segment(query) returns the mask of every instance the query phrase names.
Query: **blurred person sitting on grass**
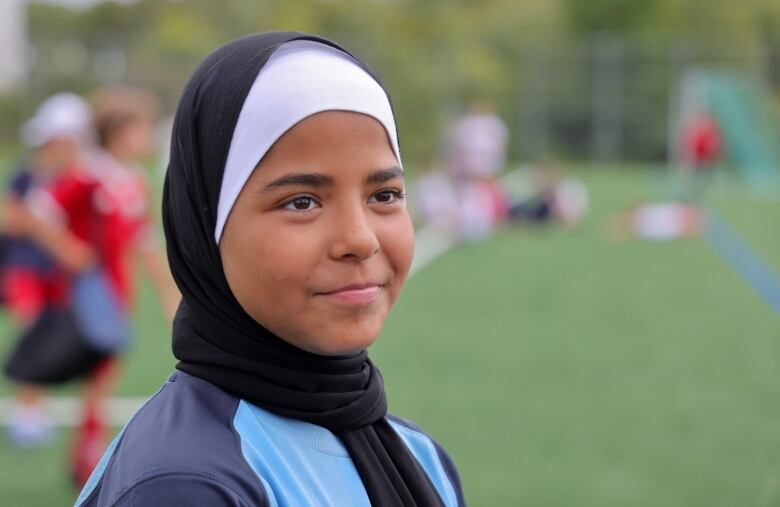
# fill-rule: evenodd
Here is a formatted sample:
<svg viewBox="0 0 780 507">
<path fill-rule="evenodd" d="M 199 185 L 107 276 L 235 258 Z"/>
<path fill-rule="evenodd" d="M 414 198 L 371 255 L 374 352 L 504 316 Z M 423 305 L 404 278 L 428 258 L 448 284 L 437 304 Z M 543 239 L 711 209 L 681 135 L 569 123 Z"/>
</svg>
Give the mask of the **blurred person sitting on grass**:
<svg viewBox="0 0 780 507">
<path fill-rule="evenodd" d="M 46 352 L 47 344 L 37 343 L 41 335 L 60 334 L 51 338 L 61 347 L 66 340 L 61 331 L 70 320 L 65 315 L 57 325 L 39 326 L 43 332 L 53 327 L 60 333 L 33 333 L 29 340 L 23 340 L 12 355 L 7 370 L 13 376 L 41 382 L 58 383 L 86 376 L 82 391 L 83 413 L 74 440 L 71 457 L 71 476 L 78 487 L 82 486 L 98 461 L 107 441 L 104 400 L 115 386 L 119 375 L 118 357 L 126 347 L 130 332 L 128 320 L 132 298 L 132 259 L 138 256 L 144 261 L 168 314 L 172 316 L 178 301 L 178 295 L 164 263 L 148 206 L 148 191 L 142 171 L 137 164 L 151 149 L 152 102 L 144 92 L 125 90 L 108 90 L 95 95 L 94 123 L 99 146 L 82 157 L 78 164 L 60 173 L 27 197 L 23 205 L 16 208 L 16 233 L 31 238 L 52 255 L 59 255 L 63 235 L 81 246 L 81 253 L 57 260 L 70 272 L 70 306 L 76 316 L 71 335 L 73 345 L 56 368 L 42 367 L 52 358 Z M 26 360 L 37 353 L 40 361 Z"/>
<path fill-rule="evenodd" d="M 580 179 L 572 176 L 563 177 L 555 165 L 548 161 L 540 160 L 516 170 L 517 178 L 511 178 L 503 185 L 507 193 L 508 209 L 508 217 L 511 221 L 522 224 L 539 225 L 557 222 L 573 228 L 585 217 L 589 207 L 589 197 L 587 189 Z M 513 184 L 513 179 L 520 179 L 520 185 Z M 513 194 L 513 190 L 517 191 L 519 186 L 520 193 Z"/>
<path fill-rule="evenodd" d="M 382 377 L 365 350 L 375 341 L 407 277 L 413 255 L 414 233 L 404 198 L 404 180 L 394 116 L 388 95 L 371 69 L 334 43 L 311 34 L 275 32 L 245 36 L 217 49 L 202 62 L 187 83 L 178 107 L 162 205 L 169 261 L 183 298 L 174 322 L 173 343 L 178 369 L 158 393 L 139 410 L 111 445 L 76 502 L 78 506 L 182 505 L 257 506 L 351 505 L 356 506 L 464 506 L 455 467 L 440 446 L 413 424 L 388 414 Z"/>
</svg>

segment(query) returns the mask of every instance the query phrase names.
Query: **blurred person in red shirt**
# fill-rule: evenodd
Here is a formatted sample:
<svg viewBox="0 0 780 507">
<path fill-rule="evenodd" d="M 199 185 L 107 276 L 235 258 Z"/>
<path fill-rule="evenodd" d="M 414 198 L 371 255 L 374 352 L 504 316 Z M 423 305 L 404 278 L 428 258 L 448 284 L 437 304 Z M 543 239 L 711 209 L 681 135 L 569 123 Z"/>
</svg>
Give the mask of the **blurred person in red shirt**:
<svg viewBox="0 0 780 507">
<path fill-rule="evenodd" d="M 696 115 L 685 124 L 682 132 L 681 149 L 683 168 L 686 172 L 687 178 L 685 185 L 685 199 L 699 201 L 713 173 L 715 164 L 722 158 L 723 143 L 720 129 L 716 121 L 710 114 L 704 112 Z"/>
<path fill-rule="evenodd" d="M 132 264 L 136 258 L 144 264 L 169 316 L 174 314 L 179 297 L 164 261 L 156 230 L 148 207 L 149 191 L 139 162 L 150 153 L 153 121 L 156 112 L 154 97 L 144 91 L 125 88 L 114 88 L 101 91 L 93 96 L 94 120 L 98 148 L 89 154 L 82 165 L 62 172 L 45 186 L 32 193 L 26 200 L 31 226 L 26 232 L 44 246 L 55 247 L 46 241 L 46 234 L 55 227 L 44 225 L 57 223 L 65 227 L 74 238 L 90 248 L 91 256 L 73 269 L 75 273 L 98 273 L 106 283 L 106 298 L 116 301 L 122 321 L 129 314 L 132 300 Z M 75 436 L 71 463 L 74 482 L 80 486 L 85 482 L 104 450 L 107 438 L 103 402 L 118 381 L 119 367 L 117 356 L 123 345 L 104 353 L 91 372 L 83 389 L 83 408 L 82 422 Z M 94 293 L 92 303 L 99 304 Z"/>
<path fill-rule="evenodd" d="M 32 150 L 29 157 L 12 176 L 4 202 L 4 225 L 2 263 L 0 275 L 0 290 L 5 307 L 22 333 L 21 340 L 48 307 L 65 307 L 68 303 L 66 267 L 75 265 L 87 253 L 84 245 L 70 237 L 66 232 L 53 230 L 41 237 L 56 250 L 53 255 L 30 238 L 17 235 L 17 229 L 23 228 L 24 215 L 17 213 L 23 206 L 23 201 L 31 194 L 77 164 L 85 144 L 91 136 L 91 112 L 86 102 L 75 94 L 63 92 L 53 95 L 41 103 L 34 116 L 23 125 L 21 135 L 23 143 Z M 11 358 L 9 377 L 16 381 L 15 400 L 9 412 L 8 431 L 11 442 L 21 447 L 33 447 L 47 443 L 52 437 L 52 424 L 42 405 L 43 388 L 23 376 L 19 377 L 13 374 L 15 366 Z"/>
</svg>

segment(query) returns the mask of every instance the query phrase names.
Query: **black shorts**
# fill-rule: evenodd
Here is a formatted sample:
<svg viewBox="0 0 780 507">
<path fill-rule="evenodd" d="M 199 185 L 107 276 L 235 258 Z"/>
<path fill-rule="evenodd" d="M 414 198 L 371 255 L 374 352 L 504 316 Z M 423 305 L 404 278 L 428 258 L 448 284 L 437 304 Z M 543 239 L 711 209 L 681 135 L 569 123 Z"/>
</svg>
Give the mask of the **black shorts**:
<svg viewBox="0 0 780 507">
<path fill-rule="evenodd" d="M 5 364 L 5 373 L 12 379 L 20 382 L 38 384 L 58 384 L 88 376 L 109 354 L 98 351 L 89 345 L 78 328 L 73 313 L 67 309 L 54 309 L 50 308 L 43 311 L 40 317 L 24 333 L 17 344 L 12 350 Z"/>
</svg>

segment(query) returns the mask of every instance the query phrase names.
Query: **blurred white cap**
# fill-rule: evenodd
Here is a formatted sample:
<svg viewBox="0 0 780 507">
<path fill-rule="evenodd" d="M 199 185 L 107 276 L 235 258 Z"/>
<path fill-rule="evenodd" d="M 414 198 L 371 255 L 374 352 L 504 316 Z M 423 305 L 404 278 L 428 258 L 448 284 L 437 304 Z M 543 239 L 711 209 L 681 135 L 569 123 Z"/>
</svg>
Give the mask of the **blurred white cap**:
<svg viewBox="0 0 780 507">
<path fill-rule="evenodd" d="M 34 116 L 23 124 L 21 131 L 22 142 L 29 147 L 36 148 L 58 138 L 68 138 L 80 141 L 89 139 L 91 132 L 92 114 L 89 106 L 84 99 L 72 93 L 62 92 L 45 99 L 38 108 Z"/>
</svg>

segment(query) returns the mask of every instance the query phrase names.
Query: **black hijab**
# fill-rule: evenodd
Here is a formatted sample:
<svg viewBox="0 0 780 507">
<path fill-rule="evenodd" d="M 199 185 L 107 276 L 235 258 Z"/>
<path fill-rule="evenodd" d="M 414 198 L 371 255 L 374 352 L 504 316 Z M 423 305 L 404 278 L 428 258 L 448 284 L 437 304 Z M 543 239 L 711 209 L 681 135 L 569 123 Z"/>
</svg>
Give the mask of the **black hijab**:
<svg viewBox="0 0 780 507">
<path fill-rule="evenodd" d="M 346 446 L 374 506 L 439 506 L 443 504 L 431 481 L 386 419 L 387 404 L 381 374 L 364 351 L 347 356 L 327 357 L 301 351 L 269 332 L 244 311 L 228 287 L 214 234 L 221 182 L 233 132 L 246 97 L 257 76 L 273 52 L 284 43 L 296 40 L 312 40 L 348 53 L 334 43 L 318 36 L 291 32 L 272 32 L 241 37 L 214 51 L 200 64 L 184 89 L 175 117 L 170 158 L 163 195 L 163 217 L 170 267 L 183 297 L 173 324 L 173 351 L 179 362 L 176 368 L 204 379 L 274 413 L 320 425 L 334 432 Z M 352 57 L 357 64 L 382 84 L 369 67 Z"/>
</svg>

